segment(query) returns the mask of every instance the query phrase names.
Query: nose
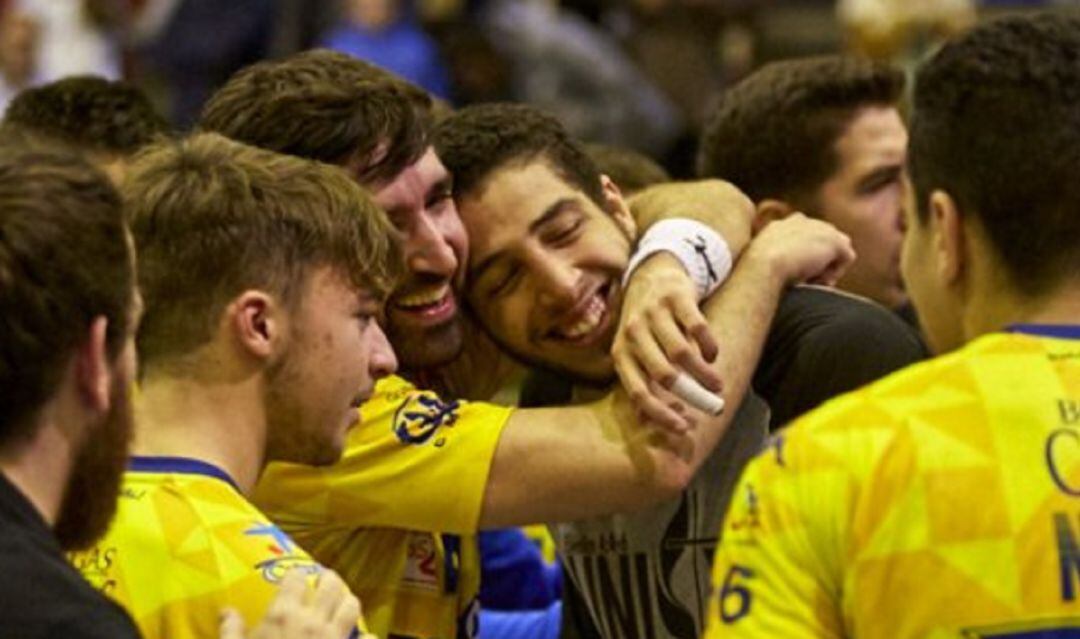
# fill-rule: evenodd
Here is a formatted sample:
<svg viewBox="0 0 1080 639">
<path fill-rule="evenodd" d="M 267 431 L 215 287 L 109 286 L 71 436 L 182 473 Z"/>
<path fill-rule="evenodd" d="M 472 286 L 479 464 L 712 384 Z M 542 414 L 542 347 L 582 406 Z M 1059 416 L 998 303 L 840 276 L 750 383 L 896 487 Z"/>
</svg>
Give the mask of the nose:
<svg viewBox="0 0 1080 639">
<path fill-rule="evenodd" d="M 549 256 L 532 266 L 536 277 L 540 303 L 545 306 L 556 309 L 570 307 L 577 301 L 578 293 L 579 271 L 572 266 Z"/>
<path fill-rule="evenodd" d="M 411 273 L 433 275 L 447 279 L 452 278 L 458 267 L 458 261 L 453 249 L 439 226 L 425 215 L 411 229 L 405 241 L 406 266 Z"/>
<path fill-rule="evenodd" d="M 369 371 L 374 381 L 392 374 L 397 371 L 398 365 L 395 353 L 380 325 L 375 324 L 370 332 L 371 336 L 371 348 L 369 360 Z"/>
</svg>

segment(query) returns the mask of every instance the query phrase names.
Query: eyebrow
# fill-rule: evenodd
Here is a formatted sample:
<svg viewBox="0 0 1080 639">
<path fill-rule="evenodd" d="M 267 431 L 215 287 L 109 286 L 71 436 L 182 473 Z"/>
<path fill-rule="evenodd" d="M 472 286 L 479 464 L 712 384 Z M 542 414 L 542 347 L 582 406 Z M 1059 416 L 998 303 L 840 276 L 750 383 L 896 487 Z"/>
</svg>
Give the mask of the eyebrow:
<svg viewBox="0 0 1080 639">
<path fill-rule="evenodd" d="M 579 205 L 576 197 L 565 197 L 557 200 L 546 208 L 540 216 L 528 225 L 528 235 L 535 235 L 542 227 L 567 209 Z M 471 270 L 469 279 L 473 282 L 477 281 L 501 259 L 505 256 L 506 251 L 499 251 L 484 258 Z"/>
<path fill-rule="evenodd" d="M 896 164 L 877 168 L 867 175 L 863 177 L 857 182 L 856 187 L 860 192 L 887 182 L 897 179 L 903 170 L 903 164 Z"/>
</svg>

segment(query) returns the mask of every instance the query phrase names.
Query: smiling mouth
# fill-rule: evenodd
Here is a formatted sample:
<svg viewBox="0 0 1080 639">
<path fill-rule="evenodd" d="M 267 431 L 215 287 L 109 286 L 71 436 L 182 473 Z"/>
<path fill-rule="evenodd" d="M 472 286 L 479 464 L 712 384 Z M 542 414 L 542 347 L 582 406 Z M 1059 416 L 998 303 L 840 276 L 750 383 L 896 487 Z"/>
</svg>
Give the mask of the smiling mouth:
<svg viewBox="0 0 1080 639">
<path fill-rule="evenodd" d="M 606 327 L 609 314 L 608 294 L 612 284 L 608 282 L 595 290 L 586 298 L 577 304 L 573 312 L 568 315 L 561 324 L 553 328 L 549 333 L 549 337 L 562 341 L 581 345 L 585 345 L 595 340 L 602 328 Z"/>
<path fill-rule="evenodd" d="M 425 320 L 432 321 L 441 321 L 450 318 L 456 310 L 455 299 L 449 284 L 438 287 L 403 295 L 393 300 L 392 306 L 395 311 Z"/>
</svg>

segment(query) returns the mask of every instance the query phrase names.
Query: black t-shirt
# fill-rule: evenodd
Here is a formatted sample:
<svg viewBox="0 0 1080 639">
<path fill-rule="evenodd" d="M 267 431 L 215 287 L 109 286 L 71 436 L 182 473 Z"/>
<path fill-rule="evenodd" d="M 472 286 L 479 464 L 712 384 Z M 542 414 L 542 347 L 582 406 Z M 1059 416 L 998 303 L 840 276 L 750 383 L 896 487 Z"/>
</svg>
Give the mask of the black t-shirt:
<svg viewBox="0 0 1080 639">
<path fill-rule="evenodd" d="M 139 633 L 128 615 L 116 604 L 92 588 L 66 560 L 57 541 L 41 516 L 23 494 L 0 473 L 0 635 L 5 639 L 139 639 Z"/>
<path fill-rule="evenodd" d="M 770 329 L 753 381 L 753 389 L 771 406 L 770 428 L 775 429 L 832 398 L 865 385 L 927 357 L 928 353 L 916 331 L 895 314 L 870 301 L 818 287 L 802 286 L 791 290 L 782 298 Z M 526 407 L 562 405 L 571 401 L 572 383 L 563 375 L 537 371 L 529 377 L 523 387 L 520 404 Z M 564 582 L 561 639 L 602 639 L 592 622 L 586 605 L 574 588 L 571 578 Z"/>
<path fill-rule="evenodd" d="M 870 301 L 819 287 L 803 286 L 792 290 L 783 297 L 770 330 L 753 381 L 753 387 L 771 408 L 770 427 L 774 429 L 815 408 L 827 400 L 856 389 L 927 357 L 927 350 L 915 330 L 894 313 Z"/>
<path fill-rule="evenodd" d="M 858 388 L 927 357 L 928 352 L 916 331 L 894 313 L 868 300 L 814 286 L 800 286 L 789 291 L 781 300 L 766 340 L 752 384 L 755 391 L 769 404 L 771 412 L 770 427 L 775 428 L 815 408 L 828 399 Z M 545 371 L 536 371 L 527 378 L 523 386 L 520 402 L 521 407 L 563 406 L 571 401 L 573 384 L 566 376 Z"/>
</svg>

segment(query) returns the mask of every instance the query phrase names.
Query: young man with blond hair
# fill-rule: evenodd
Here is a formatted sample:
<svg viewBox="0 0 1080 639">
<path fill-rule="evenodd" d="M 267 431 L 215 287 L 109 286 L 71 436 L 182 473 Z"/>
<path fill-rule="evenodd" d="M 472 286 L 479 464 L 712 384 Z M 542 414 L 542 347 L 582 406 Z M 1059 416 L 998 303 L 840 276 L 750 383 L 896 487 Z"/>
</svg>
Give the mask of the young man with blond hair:
<svg viewBox="0 0 1080 639">
<path fill-rule="evenodd" d="M 384 216 L 353 181 L 337 168 L 250 148 L 216 135 L 206 134 L 146 149 L 133 164 L 122 190 L 140 262 L 139 285 L 146 307 L 137 342 L 142 362 L 132 460 L 125 475 L 117 517 L 107 535 L 91 549 L 73 558 L 85 577 L 128 609 L 146 637 L 208 637 L 217 626 L 220 607 L 233 606 L 250 625 L 265 613 L 285 573 L 294 568 L 319 576 L 324 570 L 247 500 L 269 461 L 287 461 L 322 466 L 335 463 L 343 451 L 346 431 L 356 420 L 356 407 L 369 398 L 376 380 L 395 371 L 397 361 L 376 320 L 386 293 L 398 273 L 399 258 Z"/>
</svg>

